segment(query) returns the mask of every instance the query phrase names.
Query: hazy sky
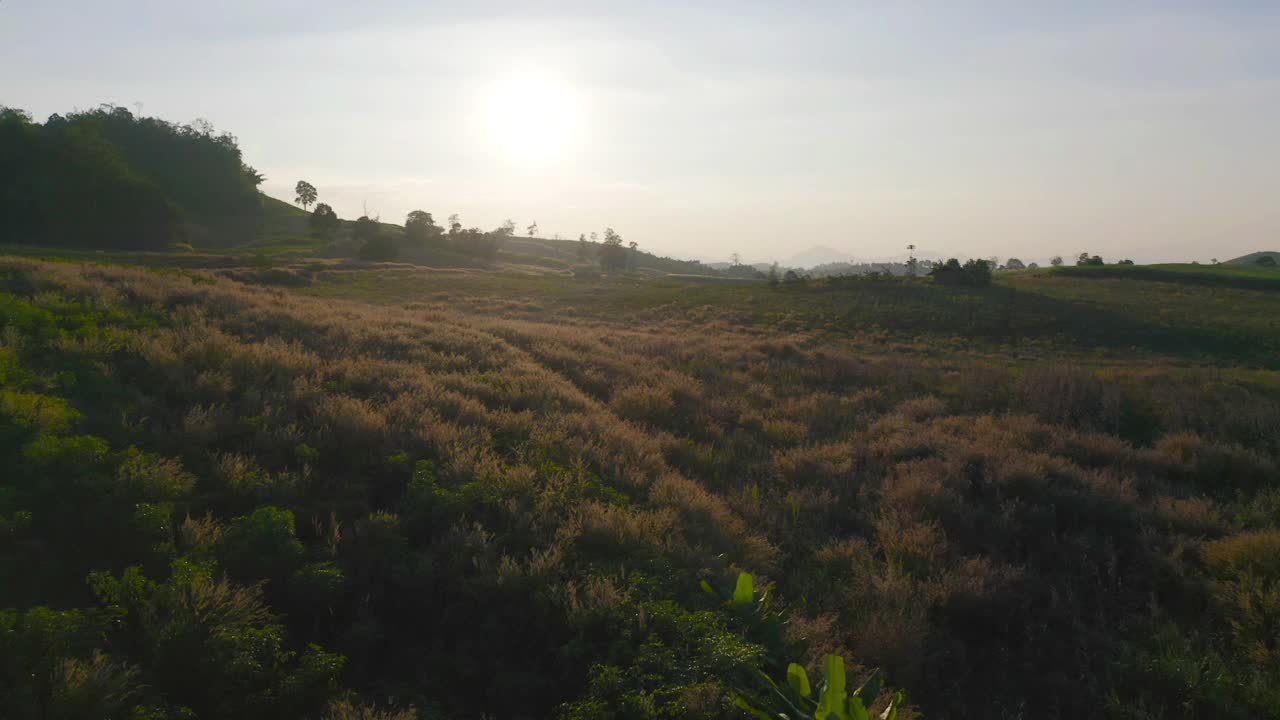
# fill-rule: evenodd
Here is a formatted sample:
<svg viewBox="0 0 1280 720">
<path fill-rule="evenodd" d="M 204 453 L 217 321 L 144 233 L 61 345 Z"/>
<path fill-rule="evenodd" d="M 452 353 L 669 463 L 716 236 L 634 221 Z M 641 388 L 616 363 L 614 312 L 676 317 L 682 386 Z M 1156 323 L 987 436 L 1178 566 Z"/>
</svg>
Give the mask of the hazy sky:
<svg viewBox="0 0 1280 720">
<path fill-rule="evenodd" d="M 901 256 L 910 242 L 927 254 L 1044 258 L 1083 250 L 1141 261 L 1224 258 L 1259 249 L 1280 249 L 1280 1 L 854 0 L 839 2 L 417 2 L 312 0 L 188 2 L 180 0 L 0 0 L 0 104 L 27 109 L 38 117 L 110 101 L 178 122 L 203 117 L 238 136 L 248 162 L 268 176 L 265 191 L 290 201 L 295 180 L 309 179 L 344 218 L 368 211 L 395 222 L 417 207 L 490 229 L 506 218 L 569 237 L 610 226 L 648 250 L 705 258 L 782 259 L 817 244 L 869 259 Z"/>
</svg>

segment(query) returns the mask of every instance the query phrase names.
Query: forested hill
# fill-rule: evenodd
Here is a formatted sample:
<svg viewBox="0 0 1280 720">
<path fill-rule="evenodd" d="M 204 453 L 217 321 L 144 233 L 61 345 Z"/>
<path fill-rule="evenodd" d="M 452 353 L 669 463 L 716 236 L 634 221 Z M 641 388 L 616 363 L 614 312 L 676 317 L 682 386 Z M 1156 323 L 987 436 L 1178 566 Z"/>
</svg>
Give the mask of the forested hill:
<svg viewBox="0 0 1280 720">
<path fill-rule="evenodd" d="M 149 117 L 136 117 L 125 108 L 105 105 L 96 110 L 53 116 L 41 124 L 19 110 L 0 108 L 0 176 L 9 179 L 0 185 L 0 211 L 7 220 L 0 228 L 0 242 L 92 247 L 103 249 L 162 249 L 196 235 L 209 244 L 253 235 L 261 215 L 261 197 L 256 190 L 263 177 L 244 163 L 234 136 L 216 132 L 208 122 L 180 125 Z"/>
<path fill-rule="evenodd" d="M 263 176 L 245 162 L 234 135 L 216 132 L 207 121 L 179 124 L 134 114 L 124 107 L 104 105 L 95 110 L 52 116 L 40 124 L 25 112 L 0 106 L 0 178 L 0 209 L 6 222 L 0 228 L 0 244 L 104 250 L 192 250 L 219 253 L 231 248 L 258 254 L 290 253 L 443 266 L 523 267 L 553 272 L 583 272 L 598 265 L 609 270 L 649 274 L 718 275 L 698 262 L 662 257 L 623 243 L 615 232 L 613 242 L 517 237 L 509 222 L 492 231 L 457 226 L 446 234 L 427 211 L 413 211 L 403 225 L 381 222 L 379 218 L 339 219 L 329 205 L 312 196 L 303 205 L 316 205 L 312 213 L 258 192 Z"/>
</svg>

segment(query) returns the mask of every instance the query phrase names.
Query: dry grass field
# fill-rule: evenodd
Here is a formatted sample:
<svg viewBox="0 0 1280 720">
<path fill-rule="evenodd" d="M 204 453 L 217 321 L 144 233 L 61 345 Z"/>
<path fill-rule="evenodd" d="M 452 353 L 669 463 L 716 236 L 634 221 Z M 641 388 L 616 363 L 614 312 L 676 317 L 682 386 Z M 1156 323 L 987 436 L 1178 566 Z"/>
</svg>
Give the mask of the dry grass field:
<svg viewBox="0 0 1280 720">
<path fill-rule="evenodd" d="M 844 654 L 860 673 L 879 666 L 923 717 L 1262 717 L 1280 715 L 1280 331 L 1280 297 L 1271 290 L 1019 273 L 984 291 L 943 290 L 923 281 L 853 281 L 772 289 L 763 283 L 563 277 L 547 274 L 320 264 L 178 271 L 0 257 L 0 518 L 0 609 L 0 715 L 77 717 L 75 708 L 111 706 L 118 717 L 421 717 L 704 718 L 732 716 L 724 693 L 788 652 L 813 667 L 824 653 Z M 698 587 L 702 579 L 724 588 L 749 570 L 790 615 L 783 636 L 760 633 L 721 612 Z"/>
</svg>

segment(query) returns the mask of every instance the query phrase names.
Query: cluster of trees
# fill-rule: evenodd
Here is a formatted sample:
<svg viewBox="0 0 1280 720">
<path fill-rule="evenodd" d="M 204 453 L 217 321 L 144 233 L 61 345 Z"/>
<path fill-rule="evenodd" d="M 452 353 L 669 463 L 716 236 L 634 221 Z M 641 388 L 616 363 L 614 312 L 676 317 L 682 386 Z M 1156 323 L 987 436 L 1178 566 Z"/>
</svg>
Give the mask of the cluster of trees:
<svg viewBox="0 0 1280 720">
<path fill-rule="evenodd" d="M 223 238 L 255 230 L 262 209 L 257 189 L 264 177 L 243 162 L 235 137 L 218 133 L 204 120 L 183 126 L 148 117 L 138 117 L 124 108 L 107 105 L 91 111 L 51 116 L 42 125 L 20 110 L 0 108 L 0 175 L 8 179 L 0 188 L 1 242 L 45 244 L 112 249 L 162 249 L 186 238 L 190 227 L 197 224 Z"/>
<path fill-rule="evenodd" d="M 362 257 L 379 260 L 393 260 L 400 256 L 402 250 L 422 249 L 443 250 L 487 262 L 495 260 L 504 240 L 515 237 L 517 226 L 513 220 L 508 219 L 492 230 L 484 231 L 477 227 L 464 228 L 458 214 L 449 215 L 446 226 L 437 225 L 431 212 L 416 209 L 407 215 L 402 234 L 397 238 L 375 221 L 366 217 L 357 220 L 353 236 L 362 242 L 360 253 Z M 592 232 L 592 241 L 588 242 L 585 234 L 579 237 L 578 256 L 580 260 L 589 261 L 593 254 L 603 271 L 618 271 L 626 269 L 638 252 L 638 245 L 635 241 L 625 244 L 621 235 L 611 228 L 605 228 L 602 241 L 597 242 L 596 233 Z M 538 227 L 536 220 L 525 229 L 530 238 L 537 237 Z M 327 205 L 319 204 L 315 212 L 331 212 Z"/>
<path fill-rule="evenodd" d="M 858 275 L 877 273 L 882 275 L 913 276 L 920 274 L 926 274 L 932 270 L 934 263 L 930 260 L 913 258 L 905 262 L 888 262 L 866 263 L 837 262 L 820 264 L 806 271 L 807 275 L 814 278 Z"/>
<path fill-rule="evenodd" d="M 1076 257 L 1075 265 L 1085 267 L 1092 266 L 1101 266 L 1105 265 L 1104 259 L 1099 255 L 1082 252 Z M 1064 259 L 1060 256 L 1053 256 L 1050 261 L 1051 267 L 1062 267 L 1065 263 Z M 1135 265 L 1134 261 L 1130 259 L 1122 259 L 1115 264 L 1120 265 Z"/>
<path fill-rule="evenodd" d="M 944 263 L 934 266 L 929 275 L 936 283 L 953 286 L 987 287 L 992 283 L 992 266 L 987 260 L 977 259 L 970 259 L 962 265 L 956 258 L 951 258 Z"/>
<path fill-rule="evenodd" d="M 464 228 L 457 214 L 449 216 L 447 228 L 437 224 L 431 212 L 416 209 L 407 214 L 402 231 L 398 232 L 391 226 L 383 225 L 378 218 L 365 214 L 348 224 L 350 237 L 355 244 L 355 253 L 362 258 L 375 261 L 395 261 L 406 251 L 427 249 L 448 251 L 490 263 L 496 258 L 502 239 L 514 235 L 515 224 L 508 220 L 494 230 L 486 232 L 476 228 Z M 311 233 L 318 237 L 333 239 L 343 226 L 343 222 L 329 204 L 320 202 L 318 190 L 308 181 L 297 181 L 295 202 L 304 207 L 316 205 L 308 217 Z"/>
</svg>

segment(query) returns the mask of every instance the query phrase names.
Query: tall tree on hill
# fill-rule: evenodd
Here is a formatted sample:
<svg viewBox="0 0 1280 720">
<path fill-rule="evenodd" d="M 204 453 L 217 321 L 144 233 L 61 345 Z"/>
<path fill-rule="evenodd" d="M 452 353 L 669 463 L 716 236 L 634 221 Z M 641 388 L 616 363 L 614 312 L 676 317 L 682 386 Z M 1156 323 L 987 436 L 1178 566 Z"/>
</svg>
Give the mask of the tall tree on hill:
<svg viewBox="0 0 1280 720">
<path fill-rule="evenodd" d="M 532 224 L 527 227 L 527 232 L 529 237 L 532 238 L 536 237 L 538 233 L 538 225 L 536 219 Z"/>
<path fill-rule="evenodd" d="M 606 228 L 604 236 L 604 240 L 600 248 L 600 262 L 603 269 L 610 270 L 617 270 L 625 267 L 627 258 L 626 252 L 623 246 L 623 238 L 611 228 Z"/>
<path fill-rule="evenodd" d="M 299 180 L 295 187 L 295 191 L 296 195 L 295 202 L 303 207 L 304 210 L 316 202 L 318 195 L 316 188 L 308 182 L 304 180 Z"/>
<path fill-rule="evenodd" d="M 406 219 L 404 227 L 406 240 L 421 244 L 429 242 L 443 235 L 443 229 L 435 224 L 431 213 L 420 210 L 416 210 L 409 213 Z"/>
</svg>

